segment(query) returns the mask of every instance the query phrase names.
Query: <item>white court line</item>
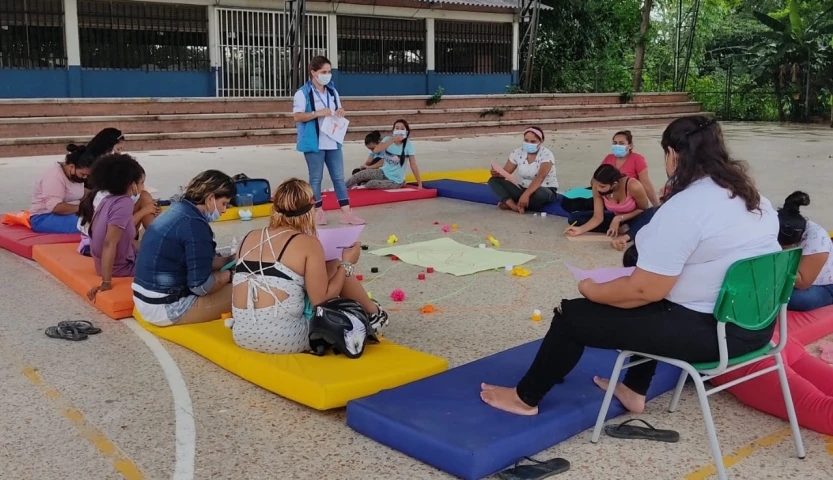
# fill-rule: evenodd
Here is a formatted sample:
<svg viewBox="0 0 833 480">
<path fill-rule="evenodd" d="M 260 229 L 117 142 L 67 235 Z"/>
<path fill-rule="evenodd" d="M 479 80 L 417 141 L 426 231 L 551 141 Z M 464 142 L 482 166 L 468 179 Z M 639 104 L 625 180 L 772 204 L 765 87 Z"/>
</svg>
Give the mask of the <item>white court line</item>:
<svg viewBox="0 0 833 480">
<path fill-rule="evenodd" d="M 176 363 L 159 341 L 158 339 L 139 325 L 134 318 L 129 318 L 120 321 L 131 329 L 147 346 L 155 356 L 163 371 L 170 387 L 174 402 L 175 422 L 175 468 L 172 480 L 193 480 L 195 468 L 195 453 L 196 431 L 191 398 L 183 377 Z"/>
<path fill-rule="evenodd" d="M 142 340 L 155 356 L 162 369 L 170 388 L 174 402 L 175 422 L 175 467 L 172 480 L 193 480 L 195 468 L 195 454 L 196 432 L 191 398 L 183 377 L 176 363 L 156 337 L 142 327 L 132 317 L 120 321 L 126 325 Z M 50 277 L 55 277 L 36 262 L 20 258 L 12 254 L 15 261 L 28 265 Z"/>
</svg>

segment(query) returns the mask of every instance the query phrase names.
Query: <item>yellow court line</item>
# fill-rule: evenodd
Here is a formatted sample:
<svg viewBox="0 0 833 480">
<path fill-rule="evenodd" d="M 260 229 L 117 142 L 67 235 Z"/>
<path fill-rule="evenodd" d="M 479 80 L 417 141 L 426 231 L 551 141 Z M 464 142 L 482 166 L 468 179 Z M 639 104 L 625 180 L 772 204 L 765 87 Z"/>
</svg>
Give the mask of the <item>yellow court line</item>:
<svg viewBox="0 0 833 480">
<path fill-rule="evenodd" d="M 833 436 L 831 436 L 823 435 L 823 439 L 825 440 L 825 448 L 827 452 L 830 456 L 833 456 Z"/>
<path fill-rule="evenodd" d="M 20 371 L 26 378 L 57 406 L 65 418 L 71 422 L 82 438 L 86 439 L 100 452 L 111 461 L 115 470 L 127 480 L 144 480 L 145 477 L 136 465 L 111 441 L 98 429 L 87 420 L 81 411 L 76 408 L 69 400 L 62 396 L 58 390 L 45 384 L 35 368 L 25 367 Z"/>
<path fill-rule="evenodd" d="M 727 469 L 761 449 L 774 445 L 791 436 L 791 428 L 785 427 L 768 436 L 756 440 L 742 447 L 733 453 L 723 457 L 724 465 Z M 704 480 L 717 473 L 716 467 L 713 463 L 709 465 L 689 474 L 684 477 L 685 480 Z"/>
</svg>

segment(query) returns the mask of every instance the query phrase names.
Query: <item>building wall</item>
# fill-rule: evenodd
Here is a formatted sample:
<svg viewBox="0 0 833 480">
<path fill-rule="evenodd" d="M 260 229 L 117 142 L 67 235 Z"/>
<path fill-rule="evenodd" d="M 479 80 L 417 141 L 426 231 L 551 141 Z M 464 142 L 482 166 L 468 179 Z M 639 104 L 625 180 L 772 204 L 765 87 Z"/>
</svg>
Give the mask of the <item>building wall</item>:
<svg viewBox="0 0 833 480">
<path fill-rule="evenodd" d="M 500 74 L 458 74 L 436 73 L 434 69 L 433 19 L 514 23 L 513 51 L 517 51 L 517 25 L 514 13 L 478 12 L 425 8 L 417 8 L 339 3 L 309 2 L 306 7 L 309 13 L 328 13 L 328 56 L 333 63 L 335 85 L 341 94 L 347 96 L 391 95 L 431 95 L 441 87 L 446 95 L 502 93 L 517 79 L 517 58 L 513 58 L 512 73 Z M 0 98 L 127 97 L 211 97 L 216 95 L 218 71 L 221 67 L 218 54 L 214 16 L 215 0 L 178 0 L 178 4 L 205 5 L 208 10 L 208 42 L 211 69 L 204 71 L 153 71 L 106 69 L 86 69 L 82 68 L 78 32 L 77 0 L 64 0 L 67 69 L 0 69 Z M 426 44 L 427 67 L 425 73 L 405 74 L 382 74 L 342 72 L 338 71 L 336 13 L 349 15 L 409 18 L 425 18 L 427 27 Z M 222 7 L 233 7 L 276 10 L 275 0 L 222 0 Z M 170 3 L 160 0 L 143 0 L 147 2 Z"/>
</svg>

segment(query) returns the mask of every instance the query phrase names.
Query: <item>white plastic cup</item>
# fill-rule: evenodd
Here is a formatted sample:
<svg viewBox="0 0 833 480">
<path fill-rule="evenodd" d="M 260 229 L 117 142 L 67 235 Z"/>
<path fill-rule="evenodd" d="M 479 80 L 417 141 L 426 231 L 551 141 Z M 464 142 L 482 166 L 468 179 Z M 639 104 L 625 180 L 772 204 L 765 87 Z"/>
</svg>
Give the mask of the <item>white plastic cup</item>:
<svg viewBox="0 0 833 480">
<path fill-rule="evenodd" d="M 485 249 L 486 247 L 486 245 L 484 244 L 479 244 L 479 248 L 481 249 Z"/>
<path fill-rule="evenodd" d="M 510 274 L 514 267 L 513 265 L 506 265 L 505 267 L 505 271 Z"/>
<path fill-rule="evenodd" d="M 541 212 L 541 217 L 546 217 L 547 215 L 547 213 L 545 212 Z"/>
</svg>

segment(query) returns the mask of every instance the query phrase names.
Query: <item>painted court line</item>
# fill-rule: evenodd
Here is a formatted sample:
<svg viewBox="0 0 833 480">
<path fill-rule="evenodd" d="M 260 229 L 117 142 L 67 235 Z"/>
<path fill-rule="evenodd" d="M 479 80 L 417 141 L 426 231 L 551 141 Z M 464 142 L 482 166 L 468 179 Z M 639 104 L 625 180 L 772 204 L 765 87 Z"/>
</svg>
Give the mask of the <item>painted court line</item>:
<svg viewBox="0 0 833 480">
<path fill-rule="evenodd" d="M 768 436 L 756 440 L 742 447 L 733 453 L 723 457 L 724 464 L 727 469 L 756 452 L 762 449 L 779 443 L 785 439 L 791 437 L 791 431 L 790 427 L 785 427 Z M 684 480 L 703 480 L 717 474 L 715 464 L 711 464 L 685 476 Z"/>
<path fill-rule="evenodd" d="M 146 478 L 136 465 L 102 432 L 87 420 L 81 411 L 75 408 L 73 404 L 56 389 L 45 384 L 35 368 L 28 366 L 21 369 L 21 373 L 50 400 L 73 425 L 81 436 L 88 441 L 101 453 L 112 462 L 113 468 L 127 480 L 142 480 Z"/>
<path fill-rule="evenodd" d="M 193 480 L 195 470 L 195 453 L 196 431 L 191 398 L 181 372 L 173 359 L 157 338 L 140 326 L 132 317 L 121 321 L 137 335 L 147 346 L 155 356 L 163 371 L 172 393 L 174 403 L 175 421 L 175 467 L 172 480 Z"/>
</svg>

